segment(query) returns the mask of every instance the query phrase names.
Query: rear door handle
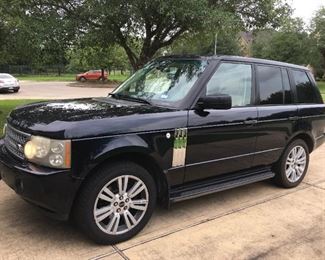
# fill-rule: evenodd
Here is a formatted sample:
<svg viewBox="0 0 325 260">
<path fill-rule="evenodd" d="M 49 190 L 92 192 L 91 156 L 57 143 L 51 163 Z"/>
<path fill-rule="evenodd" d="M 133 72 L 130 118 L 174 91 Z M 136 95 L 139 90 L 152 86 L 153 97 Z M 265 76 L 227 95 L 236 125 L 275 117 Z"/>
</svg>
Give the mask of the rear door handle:
<svg viewBox="0 0 325 260">
<path fill-rule="evenodd" d="M 244 123 L 246 125 L 252 125 L 257 124 L 258 121 L 256 120 L 245 120 Z"/>
</svg>

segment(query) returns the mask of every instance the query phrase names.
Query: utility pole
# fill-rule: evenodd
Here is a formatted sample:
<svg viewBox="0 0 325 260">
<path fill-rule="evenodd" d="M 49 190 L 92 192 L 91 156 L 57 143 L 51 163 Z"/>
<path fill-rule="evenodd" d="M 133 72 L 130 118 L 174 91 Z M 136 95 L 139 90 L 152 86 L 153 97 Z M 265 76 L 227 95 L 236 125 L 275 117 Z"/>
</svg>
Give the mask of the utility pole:
<svg viewBox="0 0 325 260">
<path fill-rule="evenodd" d="M 215 40 L 214 51 L 214 55 L 218 54 L 217 53 L 217 47 L 218 35 L 218 31 L 215 35 Z"/>
</svg>

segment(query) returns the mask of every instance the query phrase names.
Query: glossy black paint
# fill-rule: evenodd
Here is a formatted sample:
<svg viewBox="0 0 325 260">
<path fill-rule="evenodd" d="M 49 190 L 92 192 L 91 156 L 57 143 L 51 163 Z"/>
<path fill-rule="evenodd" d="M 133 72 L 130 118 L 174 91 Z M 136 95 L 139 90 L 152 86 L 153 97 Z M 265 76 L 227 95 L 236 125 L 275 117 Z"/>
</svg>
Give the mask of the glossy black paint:
<svg viewBox="0 0 325 260">
<path fill-rule="evenodd" d="M 42 102 L 25 106 L 18 108 L 11 113 L 7 122 L 22 131 L 26 131 L 34 135 L 39 135 L 59 139 L 75 139 L 90 138 L 121 134 L 153 131 L 174 128 L 176 125 L 185 126 L 186 118 L 184 118 L 184 111 L 172 110 L 167 108 L 155 107 L 149 105 L 110 98 L 94 98 L 90 99 L 64 100 L 48 102 Z"/>
<path fill-rule="evenodd" d="M 244 107 L 242 108 L 233 108 L 229 110 L 207 110 L 203 113 L 194 110 L 189 112 L 188 135 L 188 142 L 186 158 L 186 181 L 192 181 L 226 173 L 250 168 L 254 157 L 256 137 L 256 128 L 252 121 L 257 119 L 257 111 L 256 107 Z M 247 156 L 240 156 L 245 154 Z"/>
<path fill-rule="evenodd" d="M 160 107 L 111 98 L 98 98 L 54 101 L 37 103 L 18 108 L 11 113 L 8 119 L 9 124 L 24 132 L 56 139 L 72 139 L 72 169 L 64 173 L 42 168 L 26 162 L 14 161 L 0 142 L 0 172 L 6 182 L 24 197 L 64 218 L 68 216 L 78 191 L 82 185 L 92 174 L 96 174 L 96 169 L 108 161 L 127 159 L 141 164 L 153 174 L 158 185 L 160 198 L 165 201 L 169 200 L 171 191 L 183 185 L 196 187 L 202 181 L 236 172 L 245 171 L 254 168 L 269 166 L 278 160 L 287 144 L 298 135 L 306 140 L 311 150 L 325 142 L 325 106 L 321 100 L 316 104 L 296 104 L 269 106 L 259 104 L 259 95 L 254 73 L 253 83 L 252 105 L 245 107 L 235 107 L 228 110 L 197 109 L 196 104 L 202 94 L 206 84 L 222 60 L 223 61 L 251 64 L 255 73 L 254 64 L 265 64 L 279 67 L 283 70 L 290 68 L 306 71 L 304 67 L 277 62 L 236 57 L 221 56 L 212 58 L 194 57 L 208 60 L 209 65 L 194 86 L 189 97 L 177 108 Z M 186 157 L 186 165 L 182 167 L 172 167 L 174 140 L 174 131 L 179 128 L 188 128 L 188 139 Z M 23 178 L 29 185 L 24 192 L 17 191 L 14 183 Z M 291 84 L 293 101 L 297 97 Z M 36 192 L 30 192 L 34 182 Z M 38 176 L 37 172 L 47 176 Z"/>
</svg>

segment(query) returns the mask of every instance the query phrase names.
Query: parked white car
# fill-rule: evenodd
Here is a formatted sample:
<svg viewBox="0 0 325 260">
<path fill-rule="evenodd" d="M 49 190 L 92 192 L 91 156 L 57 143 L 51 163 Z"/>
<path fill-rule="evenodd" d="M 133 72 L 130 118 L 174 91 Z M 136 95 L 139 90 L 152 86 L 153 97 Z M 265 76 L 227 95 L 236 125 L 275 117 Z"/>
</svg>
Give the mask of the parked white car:
<svg viewBox="0 0 325 260">
<path fill-rule="evenodd" d="M 20 88 L 19 80 L 12 76 L 12 75 L 5 73 L 0 73 L 0 92 L 10 92 L 8 91 L 14 92 L 18 92 Z"/>
</svg>

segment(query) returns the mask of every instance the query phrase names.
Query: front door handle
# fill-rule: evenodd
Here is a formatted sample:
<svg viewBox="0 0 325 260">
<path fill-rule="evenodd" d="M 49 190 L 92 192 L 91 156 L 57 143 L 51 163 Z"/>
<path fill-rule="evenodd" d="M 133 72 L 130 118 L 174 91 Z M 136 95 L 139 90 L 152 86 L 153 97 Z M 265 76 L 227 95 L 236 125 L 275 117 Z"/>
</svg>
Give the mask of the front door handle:
<svg viewBox="0 0 325 260">
<path fill-rule="evenodd" d="M 256 120 L 252 120 L 248 119 L 250 120 L 245 120 L 244 123 L 246 125 L 252 125 L 257 124 L 258 121 Z"/>
</svg>

